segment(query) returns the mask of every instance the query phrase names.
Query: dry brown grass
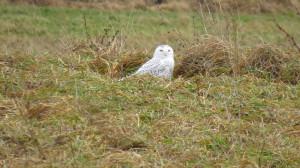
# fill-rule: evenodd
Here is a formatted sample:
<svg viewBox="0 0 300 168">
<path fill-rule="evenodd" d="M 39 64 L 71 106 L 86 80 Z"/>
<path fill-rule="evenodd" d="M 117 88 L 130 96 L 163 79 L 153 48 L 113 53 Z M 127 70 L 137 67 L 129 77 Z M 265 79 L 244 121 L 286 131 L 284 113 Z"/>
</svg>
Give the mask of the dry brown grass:
<svg viewBox="0 0 300 168">
<path fill-rule="evenodd" d="M 286 82 L 284 83 L 298 84 L 300 79 L 300 69 L 299 54 L 295 51 L 284 51 L 278 47 L 267 44 L 261 44 L 249 49 L 236 49 L 232 43 L 213 36 L 203 36 L 202 40 L 199 42 L 187 47 L 186 51 L 180 52 L 177 56 L 177 61 L 173 76 L 187 78 L 199 75 L 215 77 L 221 75 L 240 75 L 249 73 L 268 80 Z M 115 34 L 113 37 L 108 37 L 96 38 L 95 42 L 91 39 L 89 43 L 84 42 L 74 46 L 71 48 L 70 52 L 81 57 L 89 58 L 85 65 L 74 66 L 73 63 L 69 63 L 70 67 L 74 67 L 75 69 L 81 69 L 86 65 L 92 70 L 104 75 L 108 75 L 113 78 L 120 78 L 132 73 L 145 62 L 151 58 L 151 53 L 147 52 L 129 52 L 124 50 L 120 47 L 121 41 Z M 68 58 L 62 58 L 66 64 L 68 62 Z M 237 53 L 235 51 L 237 50 L 241 50 Z"/>
<path fill-rule="evenodd" d="M 272 46 L 268 44 L 263 44 L 252 48 L 245 52 L 245 62 L 244 67 L 248 70 L 254 70 L 254 73 L 260 77 L 269 78 L 290 83 L 295 84 L 299 83 L 300 79 L 300 60 L 299 62 L 300 57 L 299 53 L 289 51 L 285 52 L 278 48 L 279 47 Z"/>
<path fill-rule="evenodd" d="M 247 51 L 246 56 L 245 66 L 249 68 L 256 68 L 262 71 L 264 71 L 268 72 L 274 76 L 274 77 L 278 77 L 283 70 L 283 68 L 281 65 L 285 62 L 289 61 L 289 60 L 286 54 L 279 50 L 278 48 L 272 47 L 268 45 L 259 45 Z"/>
<path fill-rule="evenodd" d="M 222 74 L 229 75 L 238 74 L 253 73 L 258 77 L 264 78 L 270 80 L 286 82 L 287 83 L 298 84 L 300 80 L 300 76 L 299 69 L 300 71 L 299 53 L 296 51 L 283 51 L 278 47 L 267 44 L 261 44 L 249 49 L 242 49 L 238 56 L 235 54 L 233 45 L 223 40 L 211 36 L 211 37 L 205 39 L 201 42 L 194 44 L 186 50 L 178 61 L 174 72 L 174 76 L 177 77 L 181 76 L 186 78 L 198 75 L 211 76 L 218 76 Z"/>
<path fill-rule="evenodd" d="M 122 44 L 123 44 L 125 39 L 121 39 L 118 35 L 118 30 L 113 36 L 109 36 L 107 30 L 103 35 L 102 35 L 93 39 L 91 39 L 87 33 L 87 41 L 81 42 L 78 44 L 74 44 L 68 49 L 70 53 L 84 57 L 89 58 L 87 62 L 87 66 L 92 70 L 104 75 L 104 74 L 114 78 L 119 78 L 126 75 L 126 74 L 131 73 L 137 69 L 141 65 L 147 61 L 151 57 L 148 53 L 140 51 L 124 51 Z M 68 62 L 68 58 L 64 58 L 64 62 Z M 77 69 L 83 66 L 78 65 Z"/>
<path fill-rule="evenodd" d="M 233 61 L 234 54 L 233 53 L 233 47 L 228 43 L 215 37 L 208 37 L 208 38 L 198 43 L 194 44 L 190 47 L 187 50 L 183 55 L 183 57 L 178 64 L 180 64 L 175 68 L 174 76 L 179 77 L 177 76 L 189 77 L 200 74 L 202 75 L 217 76 L 224 73 L 229 75 L 233 73 L 233 65 L 235 64 Z"/>
<path fill-rule="evenodd" d="M 94 70 L 102 74 L 110 74 L 111 77 L 121 77 L 129 73 L 133 72 L 150 58 L 148 55 L 142 52 L 138 52 L 132 53 L 125 52 L 118 54 L 112 53 L 102 54 L 97 56 L 89 62 L 89 67 Z M 115 55 L 110 55 L 113 54 Z"/>
</svg>

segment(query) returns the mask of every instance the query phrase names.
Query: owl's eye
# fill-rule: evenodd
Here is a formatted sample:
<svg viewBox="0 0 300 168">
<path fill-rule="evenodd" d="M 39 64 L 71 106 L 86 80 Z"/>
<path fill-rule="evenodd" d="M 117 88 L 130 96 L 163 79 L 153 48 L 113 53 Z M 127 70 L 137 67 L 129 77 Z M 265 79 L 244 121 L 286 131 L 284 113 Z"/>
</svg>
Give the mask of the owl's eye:
<svg viewBox="0 0 300 168">
<path fill-rule="evenodd" d="M 159 50 L 162 52 L 163 52 L 163 50 Z"/>
<path fill-rule="evenodd" d="M 167 51 L 170 52 L 170 50 Z"/>
</svg>

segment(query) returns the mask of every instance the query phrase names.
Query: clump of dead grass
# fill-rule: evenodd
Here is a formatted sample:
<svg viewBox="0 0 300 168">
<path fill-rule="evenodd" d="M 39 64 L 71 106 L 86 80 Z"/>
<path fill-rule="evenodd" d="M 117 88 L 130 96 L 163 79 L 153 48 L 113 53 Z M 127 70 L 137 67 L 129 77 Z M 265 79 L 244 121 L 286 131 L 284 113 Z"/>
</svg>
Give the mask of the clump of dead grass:
<svg viewBox="0 0 300 168">
<path fill-rule="evenodd" d="M 88 38 L 87 42 L 80 42 L 79 44 L 75 44 L 71 49 L 71 53 L 84 57 L 88 58 L 87 61 L 87 66 L 91 69 L 101 74 L 105 74 L 111 77 L 120 77 L 132 72 L 136 70 L 139 66 L 147 61 L 149 56 L 147 53 L 141 51 L 135 52 L 136 51 L 129 52 L 123 50 L 123 41 L 118 35 L 118 31 L 112 36 L 108 36 L 108 29 L 105 29 L 105 33 L 102 35 L 93 39 L 90 38 L 88 34 L 87 35 Z"/>
<path fill-rule="evenodd" d="M 95 58 L 90 60 L 88 66 L 92 69 L 102 74 L 107 74 L 112 77 L 120 77 L 125 75 L 136 70 L 139 66 L 146 62 L 146 58 L 147 56 L 145 53 L 141 52 L 133 53 L 123 52 L 118 54 L 112 51 L 110 52 L 102 53 L 98 53 Z"/>
<path fill-rule="evenodd" d="M 233 73 L 233 59 L 234 53 L 231 45 L 225 41 L 219 39 L 215 37 L 210 37 L 199 43 L 193 44 L 190 48 L 189 46 L 187 50 L 176 69 L 175 68 L 174 76 L 179 77 L 177 76 L 190 77 L 196 75 L 204 75 L 217 76 L 221 74 L 228 74 L 228 75 Z"/>
<path fill-rule="evenodd" d="M 297 53 L 289 52 L 285 52 L 278 48 L 279 47 L 272 46 L 268 44 L 261 44 L 263 45 L 258 45 L 246 51 L 245 56 L 245 61 L 244 68 L 246 71 L 254 73 L 256 76 L 265 78 L 273 80 L 282 81 L 288 83 L 297 84 L 300 79 L 300 67 L 299 56 Z"/>
<path fill-rule="evenodd" d="M 260 44 L 249 49 L 235 49 L 230 43 L 215 37 L 209 37 L 200 42 L 188 47 L 186 51 L 178 62 L 179 65 L 175 68 L 174 74 L 175 78 L 181 76 L 187 78 L 198 75 L 215 77 L 222 74 L 227 75 L 234 75 L 253 74 L 258 77 L 273 81 L 295 84 L 298 84 L 300 79 L 300 69 L 299 52 L 283 50 L 278 47 L 268 44 Z M 238 56 L 236 50 L 241 50 Z"/>
<path fill-rule="evenodd" d="M 247 51 L 245 55 L 246 57 L 246 66 L 250 68 L 256 68 L 262 71 L 264 71 L 268 72 L 274 76 L 274 77 L 278 77 L 283 69 L 282 70 L 281 64 L 285 62 L 285 59 L 287 59 L 287 56 L 277 48 L 274 48 L 268 45 L 259 45 L 255 47 L 254 47 Z"/>
</svg>

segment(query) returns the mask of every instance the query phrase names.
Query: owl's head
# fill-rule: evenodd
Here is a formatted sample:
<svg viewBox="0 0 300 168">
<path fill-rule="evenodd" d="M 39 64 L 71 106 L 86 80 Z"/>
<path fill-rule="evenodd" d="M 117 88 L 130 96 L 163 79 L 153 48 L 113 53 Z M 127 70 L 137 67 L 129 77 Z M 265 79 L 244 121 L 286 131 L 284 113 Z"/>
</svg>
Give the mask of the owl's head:
<svg viewBox="0 0 300 168">
<path fill-rule="evenodd" d="M 159 45 L 156 49 L 154 53 L 153 57 L 161 59 L 172 58 L 173 60 L 174 55 L 173 50 L 170 46 L 166 45 Z"/>
</svg>

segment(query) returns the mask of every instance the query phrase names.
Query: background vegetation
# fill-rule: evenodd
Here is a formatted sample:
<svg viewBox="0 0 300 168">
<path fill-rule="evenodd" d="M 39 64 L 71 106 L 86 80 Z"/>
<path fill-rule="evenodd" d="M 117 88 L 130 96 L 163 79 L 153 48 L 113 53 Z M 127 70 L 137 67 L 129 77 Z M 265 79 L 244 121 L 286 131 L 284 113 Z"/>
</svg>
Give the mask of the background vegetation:
<svg viewBox="0 0 300 168">
<path fill-rule="evenodd" d="M 0 14 L 0 161 L 1 167 L 245 167 L 300 167 L 300 130 L 300 65 L 299 36 L 300 18 L 297 12 L 297 1 L 247 1 L 193 1 L 197 6 L 181 1 L 164 1 L 159 5 L 153 1 L 134 1 L 134 5 L 127 1 L 106 3 L 108 1 L 1 1 Z M 175 49 L 176 65 L 173 79 L 168 80 L 147 76 L 137 76 L 118 81 L 120 77 L 130 74 L 151 57 L 156 46 L 165 42 Z M 251 5 L 245 9 L 246 3 Z"/>
<path fill-rule="evenodd" d="M 194 12 L 200 8 L 207 11 L 208 10 L 215 11 L 219 10 L 221 5 L 222 10 L 230 10 L 234 6 L 238 7 L 241 12 L 246 13 L 258 13 L 281 12 L 285 12 L 291 10 L 291 4 L 295 5 L 296 7 L 300 7 L 300 3 L 299 0 L 245 0 L 241 1 L 239 0 L 235 1 L 229 0 L 188 0 L 142 0 L 107 0 L 6 0 L 7 3 L 18 5 L 27 5 L 48 6 L 52 6 L 80 8 L 89 8 L 119 10 L 129 9 L 129 10 L 133 9 L 131 8 L 138 9 L 158 10 L 158 4 L 161 9 L 172 11 L 185 11 Z"/>
</svg>

